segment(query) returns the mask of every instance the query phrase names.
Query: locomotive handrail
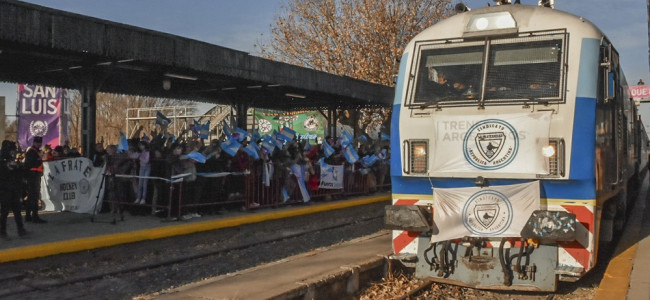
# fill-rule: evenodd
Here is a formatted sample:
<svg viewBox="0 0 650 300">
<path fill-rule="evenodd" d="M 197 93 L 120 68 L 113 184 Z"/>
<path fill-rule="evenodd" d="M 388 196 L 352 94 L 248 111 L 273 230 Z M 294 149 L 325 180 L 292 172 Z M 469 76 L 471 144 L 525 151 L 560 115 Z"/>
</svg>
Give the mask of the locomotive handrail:
<svg viewBox="0 0 650 300">
<path fill-rule="evenodd" d="M 410 147 L 409 142 L 408 140 L 404 140 L 403 145 L 403 152 L 404 154 L 402 158 L 403 170 L 403 171 L 405 174 L 409 174 L 410 172 L 410 168 L 407 170 L 406 168 L 410 159 L 410 154 L 408 151 Z M 407 156 L 409 157 L 407 160 Z"/>
</svg>

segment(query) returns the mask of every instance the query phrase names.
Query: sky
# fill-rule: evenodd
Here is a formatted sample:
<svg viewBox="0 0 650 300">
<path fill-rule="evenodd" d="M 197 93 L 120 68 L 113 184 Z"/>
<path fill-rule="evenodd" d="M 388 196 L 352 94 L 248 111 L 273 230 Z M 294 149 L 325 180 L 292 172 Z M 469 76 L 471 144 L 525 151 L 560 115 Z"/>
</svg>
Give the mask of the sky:
<svg viewBox="0 0 650 300">
<path fill-rule="evenodd" d="M 164 0 L 28 0 L 26 2 L 153 30 L 165 32 L 251 53 L 257 55 L 254 45 L 270 38 L 270 26 L 273 22 L 274 16 L 282 12 L 282 6 L 289 0 L 194 0 L 188 1 Z M 629 84 L 635 84 L 640 78 L 650 85 L 648 54 L 648 45 L 647 8 L 645 0 L 555 0 L 555 8 L 583 17 L 593 22 L 605 33 L 618 50 L 624 72 Z M 7 115 L 15 114 L 16 85 L 0 83 L 0 96 L 7 96 Z M 493 0 L 463 0 L 469 7 L 474 9 L 483 7 Z M 524 4 L 536 4 L 538 0 L 520 0 Z"/>
</svg>

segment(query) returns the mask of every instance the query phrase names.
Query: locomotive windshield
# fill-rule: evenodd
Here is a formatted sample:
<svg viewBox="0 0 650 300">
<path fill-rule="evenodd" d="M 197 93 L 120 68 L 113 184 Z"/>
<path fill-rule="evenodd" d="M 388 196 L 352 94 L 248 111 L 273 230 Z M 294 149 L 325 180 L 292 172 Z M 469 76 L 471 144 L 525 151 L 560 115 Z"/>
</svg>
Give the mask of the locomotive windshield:
<svg viewBox="0 0 650 300">
<path fill-rule="evenodd" d="M 563 100 L 562 86 L 563 86 L 562 68 L 564 57 L 563 49 L 564 35 L 553 35 L 552 37 L 544 36 L 489 40 L 485 42 L 467 42 L 419 45 L 419 56 L 416 63 L 415 84 L 409 103 L 418 106 L 441 106 L 518 103 L 546 102 Z"/>
</svg>

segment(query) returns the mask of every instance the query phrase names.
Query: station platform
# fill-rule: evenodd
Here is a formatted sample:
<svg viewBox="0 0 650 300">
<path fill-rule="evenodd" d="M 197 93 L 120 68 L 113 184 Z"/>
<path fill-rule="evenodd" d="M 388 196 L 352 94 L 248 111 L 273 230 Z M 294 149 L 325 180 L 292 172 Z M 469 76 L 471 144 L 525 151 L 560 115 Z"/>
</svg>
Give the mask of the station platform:
<svg viewBox="0 0 650 300">
<path fill-rule="evenodd" d="M 648 202 L 650 184 L 646 175 L 627 223 L 623 231 L 615 234 L 622 234 L 596 292 L 594 299 L 606 300 L 623 299 L 650 299 L 650 257 L 650 206 Z"/>
<path fill-rule="evenodd" d="M 229 211 L 220 215 L 208 215 L 186 221 L 163 222 L 161 218 L 153 216 L 132 216 L 126 213 L 122 222 L 118 219 L 117 223 L 112 225 L 113 215 L 109 213 L 96 215 L 91 219 L 91 215 L 66 212 L 40 214 L 45 219 L 49 222 L 45 224 L 36 224 L 27 222 L 25 226 L 29 234 L 25 237 L 18 237 L 13 217 L 9 216 L 7 230 L 10 240 L 0 240 L 0 263 L 22 260 L 114 246 L 124 244 L 171 237 L 267 221 L 293 217 L 381 202 L 390 203 L 391 197 L 389 193 L 379 193 L 370 196 L 354 197 L 343 200 L 324 202 L 313 202 L 308 204 L 270 209 L 260 209 L 248 211 Z"/>
</svg>

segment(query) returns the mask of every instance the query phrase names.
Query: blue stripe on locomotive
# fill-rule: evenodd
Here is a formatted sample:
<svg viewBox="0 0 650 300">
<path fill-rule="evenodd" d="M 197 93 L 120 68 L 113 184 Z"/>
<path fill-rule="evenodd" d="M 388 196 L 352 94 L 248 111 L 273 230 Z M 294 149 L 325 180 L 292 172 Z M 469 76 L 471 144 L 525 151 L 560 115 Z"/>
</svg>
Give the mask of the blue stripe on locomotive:
<svg viewBox="0 0 650 300">
<path fill-rule="evenodd" d="M 390 142 L 391 152 L 390 174 L 393 178 L 402 176 L 401 153 L 400 139 L 399 122 L 402 100 L 401 99 L 407 76 L 406 69 L 407 68 L 408 52 L 402 55 L 398 76 L 395 88 L 394 104 L 391 119 L 391 138 Z"/>
<path fill-rule="evenodd" d="M 541 180 L 541 198 L 547 198 L 590 200 L 596 198 L 595 175 L 595 137 L 597 81 L 600 41 L 596 39 L 583 39 L 581 53 L 578 86 L 576 96 L 572 140 L 571 162 L 569 180 Z M 399 131 L 399 117 L 401 105 L 401 98 L 405 75 L 405 64 L 401 64 L 398 79 L 393 113 L 391 123 L 391 148 L 392 152 L 391 163 L 392 189 L 394 194 L 432 194 L 432 184 L 434 188 L 454 188 L 475 186 L 472 179 L 445 179 L 401 176 L 402 169 L 401 162 L 401 151 Z M 494 185 L 506 185 L 527 182 L 532 180 L 496 179 L 490 179 L 490 183 Z M 406 62 L 407 54 L 403 54 L 402 61 Z M 566 105 L 571 105 L 568 101 Z"/>
</svg>

